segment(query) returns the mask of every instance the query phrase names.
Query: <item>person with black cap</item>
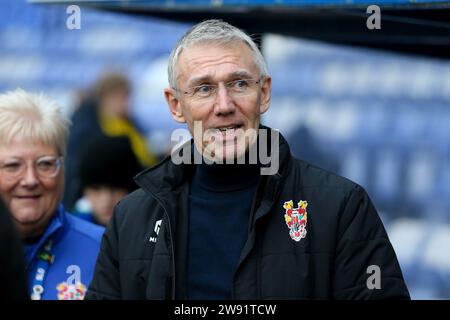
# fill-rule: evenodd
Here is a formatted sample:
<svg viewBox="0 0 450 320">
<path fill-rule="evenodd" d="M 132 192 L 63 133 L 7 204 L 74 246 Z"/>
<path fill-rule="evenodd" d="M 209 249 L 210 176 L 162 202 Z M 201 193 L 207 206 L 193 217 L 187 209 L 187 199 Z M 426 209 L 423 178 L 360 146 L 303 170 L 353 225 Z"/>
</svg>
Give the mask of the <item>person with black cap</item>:
<svg viewBox="0 0 450 320">
<path fill-rule="evenodd" d="M 128 137 L 115 137 L 99 136 L 87 144 L 82 151 L 80 157 L 80 161 L 79 176 L 83 193 L 83 197 L 77 201 L 75 208 L 74 214 L 84 219 L 97 224 L 106 226 L 112 215 L 113 209 L 117 202 L 130 192 L 135 190 L 137 187 L 132 178 L 142 169 L 137 158 L 133 152 Z"/>
<path fill-rule="evenodd" d="M 86 96 L 82 97 L 80 105 L 75 111 L 72 116 L 72 124 L 67 148 L 66 175 L 66 183 L 63 200 L 63 204 L 70 210 L 73 210 L 76 202 L 82 195 L 82 187 L 79 178 L 79 168 L 80 162 L 79 155 L 86 142 L 99 135 L 111 137 L 125 136 L 129 138 L 131 148 L 133 152 L 142 166 L 149 167 L 155 165 L 158 161 L 158 157 L 149 147 L 144 134 L 137 124 L 132 114 L 130 100 L 132 90 L 132 86 L 127 76 L 117 71 L 110 70 L 103 73 L 91 91 Z"/>
</svg>

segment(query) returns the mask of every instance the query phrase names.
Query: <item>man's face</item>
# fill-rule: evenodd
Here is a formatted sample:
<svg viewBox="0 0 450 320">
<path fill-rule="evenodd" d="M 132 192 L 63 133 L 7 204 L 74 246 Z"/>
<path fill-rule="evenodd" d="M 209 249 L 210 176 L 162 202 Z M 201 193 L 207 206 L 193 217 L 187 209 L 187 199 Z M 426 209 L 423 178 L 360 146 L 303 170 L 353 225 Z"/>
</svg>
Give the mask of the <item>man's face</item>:
<svg viewBox="0 0 450 320">
<path fill-rule="evenodd" d="M 165 90 L 165 95 L 173 117 L 176 121 L 187 124 L 198 150 L 203 151 L 208 147 L 208 149 L 223 152 L 223 158 L 235 158 L 241 156 L 248 148 L 249 144 L 254 142 L 247 139 L 241 139 L 247 130 L 252 129 L 257 130 L 259 126 L 260 115 L 268 109 L 270 103 L 271 81 L 270 76 L 260 79 L 259 70 L 254 61 L 251 49 L 243 41 L 226 46 L 214 44 L 197 44 L 183 50 L 179 56 L 177 66 L 177 84 L 179 92 L 171 88 Z M 200 98 L 183 92 L 193 92 L 192 88 L 201 86 L 203 91 L 205 85 L 218 85 L 217 90 L 209 98 Z M 234 82 L 234 87 L 241 88 L 243 83 L 236 80 L 255 80 L 249 83 L 244 95 L 234 93 L 230 84 Z M 201 136 L 194 134 L 194 124 L 197 120 L 201 122 L 203 130 Z"/>
</svg>

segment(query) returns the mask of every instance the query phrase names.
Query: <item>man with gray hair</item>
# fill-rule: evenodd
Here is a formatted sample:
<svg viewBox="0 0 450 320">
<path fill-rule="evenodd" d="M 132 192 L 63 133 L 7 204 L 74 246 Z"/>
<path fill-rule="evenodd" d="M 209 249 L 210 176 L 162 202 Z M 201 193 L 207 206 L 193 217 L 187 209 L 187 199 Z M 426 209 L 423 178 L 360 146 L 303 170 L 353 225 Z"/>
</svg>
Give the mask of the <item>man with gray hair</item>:
<svg viewBox="0 0 450 320">
<path fill-rule="evenodd" d="M 170 87 L 163 91 L 174 121 L 186 124 L 194 139 L 175 149 L 172 154 L 158 165 L 139 174 L 135 179 L 141 188 L 123 199 L 117 206 L 103 239 L 94 277 L 87 294 L 87 299 L 376 299 L 395 298 L 408 299 L 409 295 L 396 256 L 380 219 L 366 192 L 355 183 L 292 157 L 287 142 L 277 131 L 260 125 L 260 116 L 269 109 L 272 82 L 262 55 L 252 39 L 238 28 L 219 20 L 207 20 L 192 27 L 180 40 L 170 55 L 168 73 Z"/>
</svg>

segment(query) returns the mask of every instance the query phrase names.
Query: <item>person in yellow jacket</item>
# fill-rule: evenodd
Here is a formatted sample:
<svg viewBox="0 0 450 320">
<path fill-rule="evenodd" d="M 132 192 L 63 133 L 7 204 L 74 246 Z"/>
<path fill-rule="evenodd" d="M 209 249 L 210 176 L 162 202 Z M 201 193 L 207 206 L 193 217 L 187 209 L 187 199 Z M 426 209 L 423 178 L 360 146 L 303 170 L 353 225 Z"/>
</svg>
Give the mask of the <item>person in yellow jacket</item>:
<svg viewBox="0 0 450 320">
<path fill-rule="evenodd" d="M 113 137 L 123 136 L 127 136 L 129 138 L 132 150 L 138 159 L 142 166 L 147 167 L 154 165 L 157 161 L 157 157 L 152 153 L 148 149 L 145 139 L 138 131 L 130 120 L 126 118 L 114 115 L 100 114 L 100 125 L 105 135 Z"/>
<path fill-rule="evenodd" d="M 148 167 L 157 163 L 157 157 L 149 150 L 145 139 L 137 129 L 129 117 L 129 96 L 131 89 L 128 80 L 121 74 L 112 73 L 104 76 L 100 82 L 97 91 L 99 97 L 98 112 L 98 117 L 100 126 L 104 134 L 111 137 L 126 136 L 130 139 L 131 146 L 141 165 Z"/>
<path fill-rule="evenodd" d="M 68 157 L 66 175 L 66 180 L 67 184 L 63 202 L 67 208 L 73 209 L 76 202 L 81 195 L 80 179 L 78 175 L 79 159 L 79 155 L 82 145 L 100 135 L 111 137 L 128 137 L 132 150 L 142 167 L 150 167 L 156 164 L 159 160 L 157 155 L 149 148 L 145 138 L 137 128 L 129 116 L 130 111 L 129 100 L 131 90 L 131 86 L 127 78 L 123 75 L 119 73 L 109 73 L 103 75 L 90 98 L 86 99 L 75 112 L 72 117 L 72 121 L 73 125 L 71 129 L 68 146 Z"/>
</svg>

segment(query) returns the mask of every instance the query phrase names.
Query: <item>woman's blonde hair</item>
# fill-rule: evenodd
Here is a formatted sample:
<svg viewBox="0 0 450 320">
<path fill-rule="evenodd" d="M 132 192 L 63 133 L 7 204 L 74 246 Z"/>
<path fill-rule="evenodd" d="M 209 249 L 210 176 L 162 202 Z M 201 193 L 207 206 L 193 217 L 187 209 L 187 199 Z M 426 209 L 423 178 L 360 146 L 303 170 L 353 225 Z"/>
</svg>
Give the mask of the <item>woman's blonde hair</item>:
<svg viewBox="0 0 450 320">
<path fill-rule="evenodd" d="M 13 139 L 18 138 L 28 140 L 33 143 L 40 143 L 55 147 L 60 156 L 64 156 L 66 151 L 66 147 L 69 130 L 70 121 L 63 113 L 60 107 L 53 101 L 41 93 L 37 94 L 27 92 L 21 89 L 17 89 L 0 95 L 0 145 L 7 145 L 11 143 Z"/>
</svg>

